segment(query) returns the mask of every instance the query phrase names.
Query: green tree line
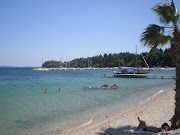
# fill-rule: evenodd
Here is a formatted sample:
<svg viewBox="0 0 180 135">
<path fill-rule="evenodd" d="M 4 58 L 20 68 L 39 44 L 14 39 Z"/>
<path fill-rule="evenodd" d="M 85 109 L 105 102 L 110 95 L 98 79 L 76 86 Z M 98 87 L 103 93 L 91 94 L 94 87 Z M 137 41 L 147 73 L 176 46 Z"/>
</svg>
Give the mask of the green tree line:
<svg viewBox="0 0 180 135">
<path fill-rule="evenodd" d="M 62 67 L 78 67 L 82 68 L 87 67 L 101 67 L 99 68 L 108 67 L 117 67 L 122 66 L 135 67 L 137 63 L 136 60 L 137 57 L 138 65 L 140 67 L 146 67 L 146 65 L 141 55 L 137 55 L 132 53 L 126 52 L 127 53 L 109 54 L 99 55 L 91 57 L 85 58 L 81 58 L 75 59 L 71 61 L 67 62 L 53 61 L 47 61 L 41 66 L 46 67 L 57 67 L 55 68 Z M 148 52 L 142 53 L 142 54 L 150 67 L 155 67 L 159 66 L 163 67 L 166 66 L 170 67 L 174 66 L 173 62 L 171 58 L 171 49 L 166 49 L 163 51 L 162 49 L 152 48 L 148 54 Z"/>
</svg>

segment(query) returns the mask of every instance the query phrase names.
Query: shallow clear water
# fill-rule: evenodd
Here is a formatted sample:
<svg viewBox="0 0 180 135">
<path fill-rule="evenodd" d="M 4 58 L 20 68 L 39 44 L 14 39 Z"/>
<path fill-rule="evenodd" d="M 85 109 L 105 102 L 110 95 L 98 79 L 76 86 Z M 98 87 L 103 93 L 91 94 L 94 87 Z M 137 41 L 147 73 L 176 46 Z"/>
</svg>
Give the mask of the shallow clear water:
<svg viewBox="0 0 180 135">
<path fill-rule="evenodd" d="M 109 116 L 146 99 L 159 91 L 174 87 L 175 79 L 160 79 L 138 78 L 105 77 L 101 74 L 112 74 L 112 70 L 76 70 L 54 71 L 43 71 L 45 72 L 32 71 L 32 68 L 0 68 L 0 134 L 5 135 L 20 135 L 29 134 L 33 135 L 40 134 L 50 134 L 59 129 L 67 129 L 76 126 L 82 126 L 88 122 L 95 121 L 103 118 L 107 115 Z M 120 87 L 114 90 L 110 89 L 105 90 L 99 89 L 87 89 L 88 86 L 93 87 L 100 86 L 104 84 L 112 85 L 116 83 Z M 175 71 L 151 71 L 151 74 L 175 74 Z M 47 87 L 48 93 L 44 93 Z M 59 92 L 59 87 L 62 90 Z"/>
</svg>

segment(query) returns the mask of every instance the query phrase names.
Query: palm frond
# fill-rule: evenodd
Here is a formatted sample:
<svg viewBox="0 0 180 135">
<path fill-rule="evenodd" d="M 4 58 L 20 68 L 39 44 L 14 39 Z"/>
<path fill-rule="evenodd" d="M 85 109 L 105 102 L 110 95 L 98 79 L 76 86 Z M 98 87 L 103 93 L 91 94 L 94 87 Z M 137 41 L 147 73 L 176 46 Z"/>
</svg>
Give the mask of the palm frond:
<svg viewBox="0 0 180 135">
<path fill-rule="evenodd" d="M 144 42 L 144 46 L 149 45 L 151 47 L 157 47 L 159 45 L 163 46 L 164 45 L 168 43 L 168 41 L 172 40 L 171 39 L 171 36 L 167 35 L 168 36 L 164 35 L 164 27 L 161 27 L 157 25 L 153 24 L 152 24 L 148 26 L 142 34 L 141 37 L 141 42 Z"/>
<path fill-rule="evenodd" d="M 156 12 L 159 17 L 160 23 L 169 24 L 171 21 L 175 27 L 176 26 L 177 26 L 178 21 L 179 23 L 179 13 L 175 5 L 174 6 L 174 2 L 172 0 L 171 5 L 167 3 L 159 4 L 156 5 L 151 9 Z"/>
<path fill-rule="evenodd" d="M 173 1 L 174 0 L 172 0 L 171 5 L 171 10 L 172 8 L 171 12 L 173 25 L 176 26 L 178 25 L 180 18 L 179 12 L 178 11 Z"/>
</svg>

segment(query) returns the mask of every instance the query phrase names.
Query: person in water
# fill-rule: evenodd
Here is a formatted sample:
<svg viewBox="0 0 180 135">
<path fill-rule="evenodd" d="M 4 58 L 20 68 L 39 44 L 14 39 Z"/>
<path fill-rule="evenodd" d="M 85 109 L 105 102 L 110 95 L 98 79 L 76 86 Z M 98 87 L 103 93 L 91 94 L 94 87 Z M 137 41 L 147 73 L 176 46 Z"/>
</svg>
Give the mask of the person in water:
<svg viewBox="0 0 180 135">
<path fill-rule="evenodd" d="M 140 120 L 139 116 L 138 119 L 139 123 L 140 122 L 136 130 L 137 131 L 141 129 L 144 131 L 148 131 L 156 133 L 163 131 L 168 131 L 169 127 L 170 126 L 166 123 L 163 124 L 160 128 L 154 127 L 147 127 L 145 121 Z"/>
<path fill-rule="evenodd" d="M 46 87 L 45 92 L 46 94 L 48 92 Z"/>
</svg>

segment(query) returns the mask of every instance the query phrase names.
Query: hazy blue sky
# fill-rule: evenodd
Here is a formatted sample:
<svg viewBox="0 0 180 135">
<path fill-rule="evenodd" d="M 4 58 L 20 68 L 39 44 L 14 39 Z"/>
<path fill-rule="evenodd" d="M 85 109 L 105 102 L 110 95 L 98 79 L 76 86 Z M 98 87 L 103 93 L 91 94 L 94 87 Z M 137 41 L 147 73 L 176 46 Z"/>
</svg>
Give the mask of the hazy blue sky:
<svg viewBox="0 0 180 135">
<path fill-rule="evenodd" d="M 170 2 L 166 0 L 0 0 L 0 54 L 0 66 L 41 66 L 43 57 L 44 61 L 51 60 L 67 60 L 71 60 L 75 58 L 88 57 L 106 53 L 112 53 L 127 52 L 134 53 L 136 50 L 136 44 L 138 47 L 138 52 L 150 51 L 148 47 L 144 47 L 139 41 L 140 39 L 140 35 L 149 24 L 158 24 L 157 16 L 153 13 L 151 9 L 155 4 L 163 2 Z M 174 0 L 174 2 L 180 11 L 180 0 Z"/>
</svg>

